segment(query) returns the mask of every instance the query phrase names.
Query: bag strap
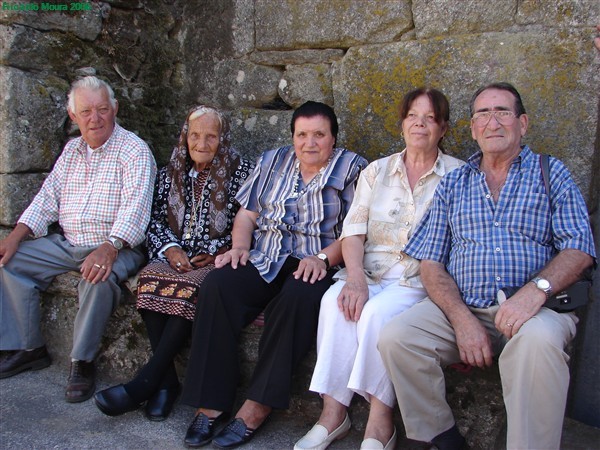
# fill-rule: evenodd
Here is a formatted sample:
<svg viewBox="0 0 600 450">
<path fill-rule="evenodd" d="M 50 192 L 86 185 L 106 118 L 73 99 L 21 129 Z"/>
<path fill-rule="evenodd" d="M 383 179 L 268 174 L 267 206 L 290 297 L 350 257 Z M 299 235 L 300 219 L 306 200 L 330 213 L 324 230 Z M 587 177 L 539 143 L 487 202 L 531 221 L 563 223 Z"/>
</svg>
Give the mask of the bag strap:
<svg viewBox="0 0 600 450">
<path fill-rule="evenodd" d="M 550 168 L 549 167 L 549 154 L 540 154 L 540 165 L 542 176 L 544 182 L 545 190 L 547 195 L 549 207 L 549 221 L 550 229 L 552 232 L 552 205 L 550 192 L 549 173 Z"/>
<path fill-rule="evenodd" d="M 540 165 L 545 188 L 548 198 L 551 207 L 550 197 L 549 174 L 549 154 L 540 154 Z"/>
<path fill-rule="evenodd" d="M 549 177 L 549 154 L 540 154 L 540 164 L 543 181 L 544 181 L 545 189 L 548 199 L 549 206 L 550 220 L 550 228 L 552 223 L 552 206 L 550 190 Z"/>
</svg>

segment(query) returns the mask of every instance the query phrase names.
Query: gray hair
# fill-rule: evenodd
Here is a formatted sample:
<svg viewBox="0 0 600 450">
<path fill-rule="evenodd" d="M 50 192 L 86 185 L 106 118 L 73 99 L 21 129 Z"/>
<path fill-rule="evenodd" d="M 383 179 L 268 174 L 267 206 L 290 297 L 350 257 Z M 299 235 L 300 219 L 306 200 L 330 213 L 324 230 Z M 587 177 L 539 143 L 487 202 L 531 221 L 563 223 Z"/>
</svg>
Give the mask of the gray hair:
<svg viewBox="0 0 600 450">
<path fill-rule="evenodd" d="M 206 114 L 212 114 L 216 116 L 220 125 L 221 134 L 224 130 L 224 125 L 225 119 L 220 111 L 215 108 L 208 106 L 202 105 L 192 112 L 188 118 L 188 123 Z"/>
<path fill-rule="evenodd" d="M 68 96 L 68 109 L 73 113 L 75 113 L 75 91 L 79 89 L 98 90 L 105 89 L 108 95 L 110 104 L 114 108 L 116 108 L 117 102 L 112 89 L 109 84 L 102 80 L 101 80 L 94 76 L 86 76 L 75 81 L 71 86 Z"/>
</svg>

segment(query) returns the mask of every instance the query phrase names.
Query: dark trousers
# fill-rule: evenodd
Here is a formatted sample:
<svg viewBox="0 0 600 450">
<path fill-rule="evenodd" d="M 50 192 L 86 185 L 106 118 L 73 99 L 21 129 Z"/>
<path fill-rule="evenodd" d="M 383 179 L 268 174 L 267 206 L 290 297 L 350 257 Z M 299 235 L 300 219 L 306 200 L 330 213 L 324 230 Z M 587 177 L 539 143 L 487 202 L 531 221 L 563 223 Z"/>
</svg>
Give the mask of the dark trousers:
<svg viewBox="0 0 600 450">
<path fill-rule="evenodd" d="M 205 279 L 199 291 L 192 336 L 192 343 L 183 392 L 183 403 L 193 406 L 224 411 L 232 411 L 239 378 L 238 343 L 241 331 L 265 309 L 265 326 L 260 340 L 258 360 L 247 393 L 248 399 L 279 409 L 288 409 L 293 371 L 310 349 L 316 334 L 321 297 L 331 285 L 334 271 L 329 271 L 325 278 L 312 284 L 295 279 L 292 274 L 297 268 L 299 260 L 289 257 L 276 278 L 268 284 L 251 263 L 233 270 L 230 265 L 213 271 Z"/>
<path fill-rule="evenodd" d="M 177 389 L 179 381 L 173 360 L 187 341 L 192 328 L 192 322 L 182 317 L 141 309 L 140 311 L 145 323 L 153 354 L 146 364 L 131 381 L 124 385 L 129 395 L 138 403 L 148 400 L 160 389 Z"/>
</svg>

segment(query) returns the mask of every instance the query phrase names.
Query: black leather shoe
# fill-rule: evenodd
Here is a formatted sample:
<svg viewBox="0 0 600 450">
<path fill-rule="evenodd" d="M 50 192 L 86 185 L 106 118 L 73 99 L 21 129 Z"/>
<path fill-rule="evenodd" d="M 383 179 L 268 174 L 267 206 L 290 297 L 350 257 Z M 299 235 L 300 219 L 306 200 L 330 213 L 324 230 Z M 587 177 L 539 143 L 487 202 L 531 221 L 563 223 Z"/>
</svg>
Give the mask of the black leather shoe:
<svg viewBox="0 0 600 450">
<path fill-rule="evenodd" d="M 458 428 L 455 423 L 455 425 L 449 429 L 432 439 L 432 443 L 437 450 L 464 450 L 468 448 L 465 438 L 461 435 Z"/>
<path fill-rule="evenodd" d="M 218 434 L 212 441 L 213 445 L 220 448 L 232 448 L 246 443 L 251 440 L 255 433 L 260 427 L 256 429 L 248 428 L 242 418 L 235 418 L 222 430 Z"/>
<path fill-rule="evenodd" d="M 181 390 L 181 386 L 179 384 L 175 387 L 170 389 L 162 389 L 156 392 L 147 402 L 145 408 L 145 414 L 148 419 L 152 421 L 163 421 L 168 417 Z"/>
<path fill-rule="evenodd" d="M 99 391 L 94 397 L 95 403 L 99 410 L 105 414 L 111 416 L 117 416 L 137 409 L 142 405 L 132 399 L 125 389 L 123 384 L 121 384 Z"/>
<path fill-rule="evenodd" d="M 95 366 L 93 361 L 89 362 L 83 361 L 72 361 L 71 366 L 70 373 L 65 393 L 65 400 L 70 403 L 79 403 L 87 400 L 94 394 L 96 386 L 95 383 Z"/>
<path fill-rule="evenodd" d="M 211 419 L 204 414 L 200 413 L 195 416 L 186 433 L 184 443 L 187 447 L 194 448 L 200 447 L 206 445 L 211 442 L 215 434 L 216 429 L 219 425 L 224 423 L 229 417 L 229 413 L 221 413 L 217 418 Z"/>
<path fill-rule="evenodd" d="M 5 353 L 0 363 L 0 379 L 7 378 L 15 375 L 26 370 L 39 370 L 48 367 L 52 362 L 45 346 L 42 346 L 31 351 L 19 350 Z"/>
</svg>

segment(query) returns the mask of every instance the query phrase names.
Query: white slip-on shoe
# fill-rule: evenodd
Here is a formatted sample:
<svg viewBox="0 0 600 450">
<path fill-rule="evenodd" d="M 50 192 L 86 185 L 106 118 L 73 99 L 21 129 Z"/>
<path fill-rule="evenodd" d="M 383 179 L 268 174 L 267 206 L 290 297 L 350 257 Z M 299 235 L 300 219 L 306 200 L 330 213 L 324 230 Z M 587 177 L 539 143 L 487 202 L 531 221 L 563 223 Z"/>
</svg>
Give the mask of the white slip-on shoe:
<svg viewBox="0 0 600 450">
<path fill-rule="evenodd" d="M 294 446 L 294 450 L 325 450 L 333 441 L 344 438 L 349 432 L 351 427 L 351 422 L 347 413 L 345 418 L 341 425 L 329 434 L 326 428 L 319 424 L 315 424 L 308 433 L 301 438 Z"/>
<path fill-rule="evenodd" d="M 388 442 L 385 446 L 379 441 L 373 438 L 369 438 L 362 441 L 360 448 L 360 450 L 391 450 L 395 449 L 396 445 L 397 437 L 396 429 L 394 427 L 394 431 L 392 436 Z"/>
</svg>

